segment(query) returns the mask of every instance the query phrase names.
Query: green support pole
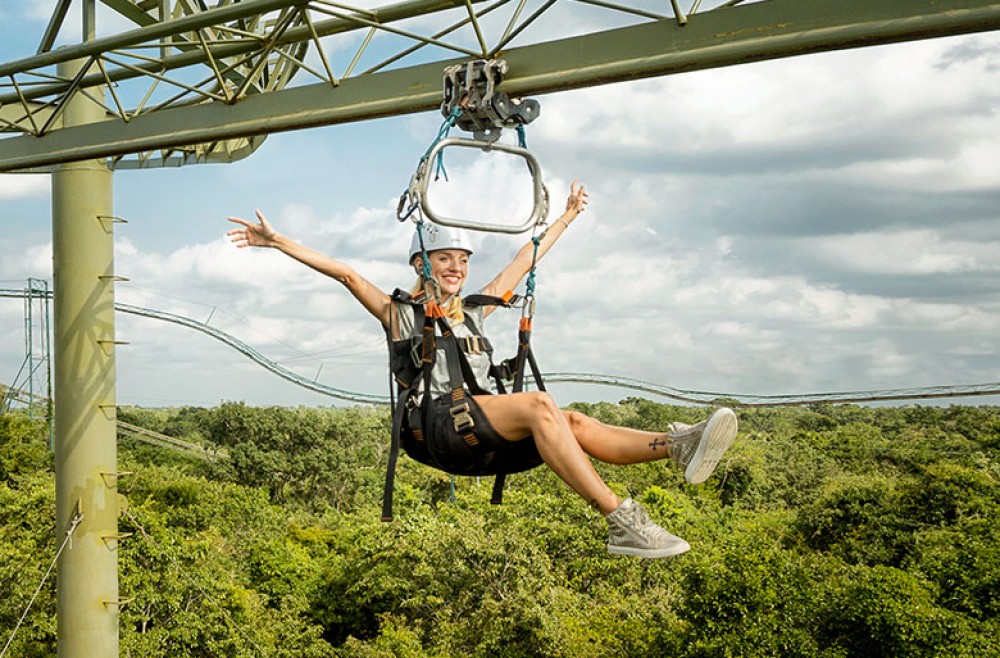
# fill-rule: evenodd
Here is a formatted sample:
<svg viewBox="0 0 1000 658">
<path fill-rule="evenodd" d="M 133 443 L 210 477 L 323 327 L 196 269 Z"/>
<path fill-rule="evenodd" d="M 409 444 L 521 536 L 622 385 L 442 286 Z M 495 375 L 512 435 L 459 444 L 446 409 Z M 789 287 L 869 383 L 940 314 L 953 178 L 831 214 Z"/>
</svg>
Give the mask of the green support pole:
<svg viewBox="0 0 1000 658">
<path fill-rule="evenodd" d="M 117 563 L 118 514 L 117 475 L 113 236 L 112 207 L 112 173 L 102 160 L 60 165 L 52 174 L 53 227 L 55 452 L 57 545 L 62 543 L 66 532 L 75 528 L 58 561 L 57 598 L 58 658 L 117 658 L 119 602 Z M 65 125 L 82 125 L 104 119 L 104 109 L 83 94 L 74 96 L 64 111 Z M 79 62 L 60 65 L 59 75 L 71 78 L 82 66 Z"/>
</svg>

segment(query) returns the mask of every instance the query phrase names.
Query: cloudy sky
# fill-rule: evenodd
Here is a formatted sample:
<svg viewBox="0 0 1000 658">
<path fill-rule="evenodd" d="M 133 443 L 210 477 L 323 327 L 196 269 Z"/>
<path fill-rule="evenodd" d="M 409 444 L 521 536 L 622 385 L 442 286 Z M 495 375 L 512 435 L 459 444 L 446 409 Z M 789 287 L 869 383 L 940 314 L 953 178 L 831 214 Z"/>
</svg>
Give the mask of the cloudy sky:
<svg viewBox="0 0 1000 658">
<path fill-rule="evenodd" d="M 1000 34 L 992 33 L 788 59 L 544 96 L 541 117 L 528 128 L 528 143 L 542 164 L 555 209 L 562 205 L 573 177 L 587 183 L 591 205 L 544 262 L 539 275 L 535 346 L 543 370 L 610 374 L 693 390 L 756 395 L 796 394 L 1000 382 Z M 298 373 L 347 390 L 378 394 L 388 391 L 381 329 L 336 284 L 272 252 L 234 249 L 224 238 L 228 214 L 249 217 L 260 207 L 280 232 L 343 258 L 385 290 L 413 282 L 404 260 L 410 232 L 394 219 L 395 204 L 419 157 L 435 135 L 442 117 L 432 113 L 272 136 L 252 158 L 234 164 L 116 173 L 115 214 L 129 219 L 117 232 L 118 300 L 209 321 Z M 232 399 L 255 404 L 331 404 L 337 401 L 284 382 L 208 336 L 154 320 L 119 314 L 119 403 L 148 406 L 209 405 Z M 51 280 L 50 198 L 47 176 L 0 175 L 0 217 L 6 230 L 0 246 L 0 288 L 21 288 L 29 276 Z M 524 212 L 525 195 L 507 183 L 523 179 L 522 164 L 504 159 L 456 159 L 449 164 L 452 180 L 438 198 L 457 215 L 511 217 Z M 0 9 L 0 57 L 4 62 L 32 54 L 46 25 L 50 1 Z M 0 381 L 11 383 L 24 359 L 23 303 L 0 297 Z M 481 286 L 510 258 L 525 238 L 478 234 L 469 287 Z M 552 388 L 560 401 L 619 399 L 630 393 L 616 389 L 566 385 Z M 497 312 L 487 325 L 496 342 L 511 347 L 518 314 Z"/>
</svg>

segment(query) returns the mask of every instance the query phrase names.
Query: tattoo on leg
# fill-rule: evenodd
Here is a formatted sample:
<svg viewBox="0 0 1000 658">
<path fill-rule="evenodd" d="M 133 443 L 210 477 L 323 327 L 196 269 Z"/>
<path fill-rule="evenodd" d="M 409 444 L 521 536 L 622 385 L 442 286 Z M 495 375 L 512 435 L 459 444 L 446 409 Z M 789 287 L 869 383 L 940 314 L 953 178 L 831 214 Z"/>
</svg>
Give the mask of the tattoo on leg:
<svg viewBox="0 0 1000 658">
<path fill-rule="evenodd" d="M 661 440 L 658 436 L 649 443 L 649 447 L 655 452 L 659 446 L 667 446 L 667 440 Z"/>
</svg>

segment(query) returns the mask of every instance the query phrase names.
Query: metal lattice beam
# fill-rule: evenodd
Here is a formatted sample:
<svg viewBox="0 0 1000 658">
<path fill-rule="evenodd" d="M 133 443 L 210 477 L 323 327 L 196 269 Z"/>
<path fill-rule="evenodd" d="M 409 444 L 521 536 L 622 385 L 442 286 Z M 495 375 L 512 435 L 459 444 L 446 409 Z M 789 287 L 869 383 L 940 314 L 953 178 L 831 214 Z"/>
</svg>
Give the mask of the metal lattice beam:
<svg viewBox="0 0 1000 658">
<path fill-rule="evenodd" d="M 502 56 L 511 64 L 503 89 L 513 95 L 527 95 L 817 52 L 1000 29 L 999 0 L 771 0 L 717 4 L 706 9 L 696 0 L 686 10 L 673 0 L 664 14 L 651 10 L 649 0 L 627 0 L 632 4 L 587 0 L 526 0 L 516 4 L 510 1 L 409 0 L 369 10 L 324 0 L 250 0 L 194 11 L 189 3 L 178 0 L 170 20 L 150 20 L 138 29 L 0 65 L 0 131 L 22 135 L 0 140 L 0 172 L 93 158 L 110 158 L 116 168 L 236 159 L 252 152 L 269 133 L 431 110 L 440 104 L 442 68 L 471 58 Z M 70 129 L 60 127 L 58 109 L 77 93 L 102 99 L 108 120 Z M 63 79 L 48 70 L 66 59 L 83 59 L 91 63 L 74 79 Z M 551 40 L 568 14 L 582 17 L 571 32 Z M 124 14 L 137 1 L 104 0 Z"/>
</svg>

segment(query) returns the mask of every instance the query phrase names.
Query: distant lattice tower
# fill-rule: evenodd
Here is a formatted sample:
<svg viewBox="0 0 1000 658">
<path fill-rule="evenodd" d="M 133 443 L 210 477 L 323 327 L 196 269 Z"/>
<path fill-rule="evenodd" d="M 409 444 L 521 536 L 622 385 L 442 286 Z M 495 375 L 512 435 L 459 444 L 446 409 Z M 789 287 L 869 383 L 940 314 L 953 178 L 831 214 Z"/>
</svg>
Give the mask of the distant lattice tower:
<svg viewBox="0 0 1000 658">
<path fill-rule="evenodd" d="M 52 408 L 52 374 L 50 320 L 49 306 L 51 296 L 48 281 L 36 278 L 29 278 L 24 289 L 24 358 L 19 369 L 9 387 L 5 392 L 0 410 L 7 412 L 14 404 L 27 406 L 30 417 L 48 420 L 51 432 Z"/>
</svg>

